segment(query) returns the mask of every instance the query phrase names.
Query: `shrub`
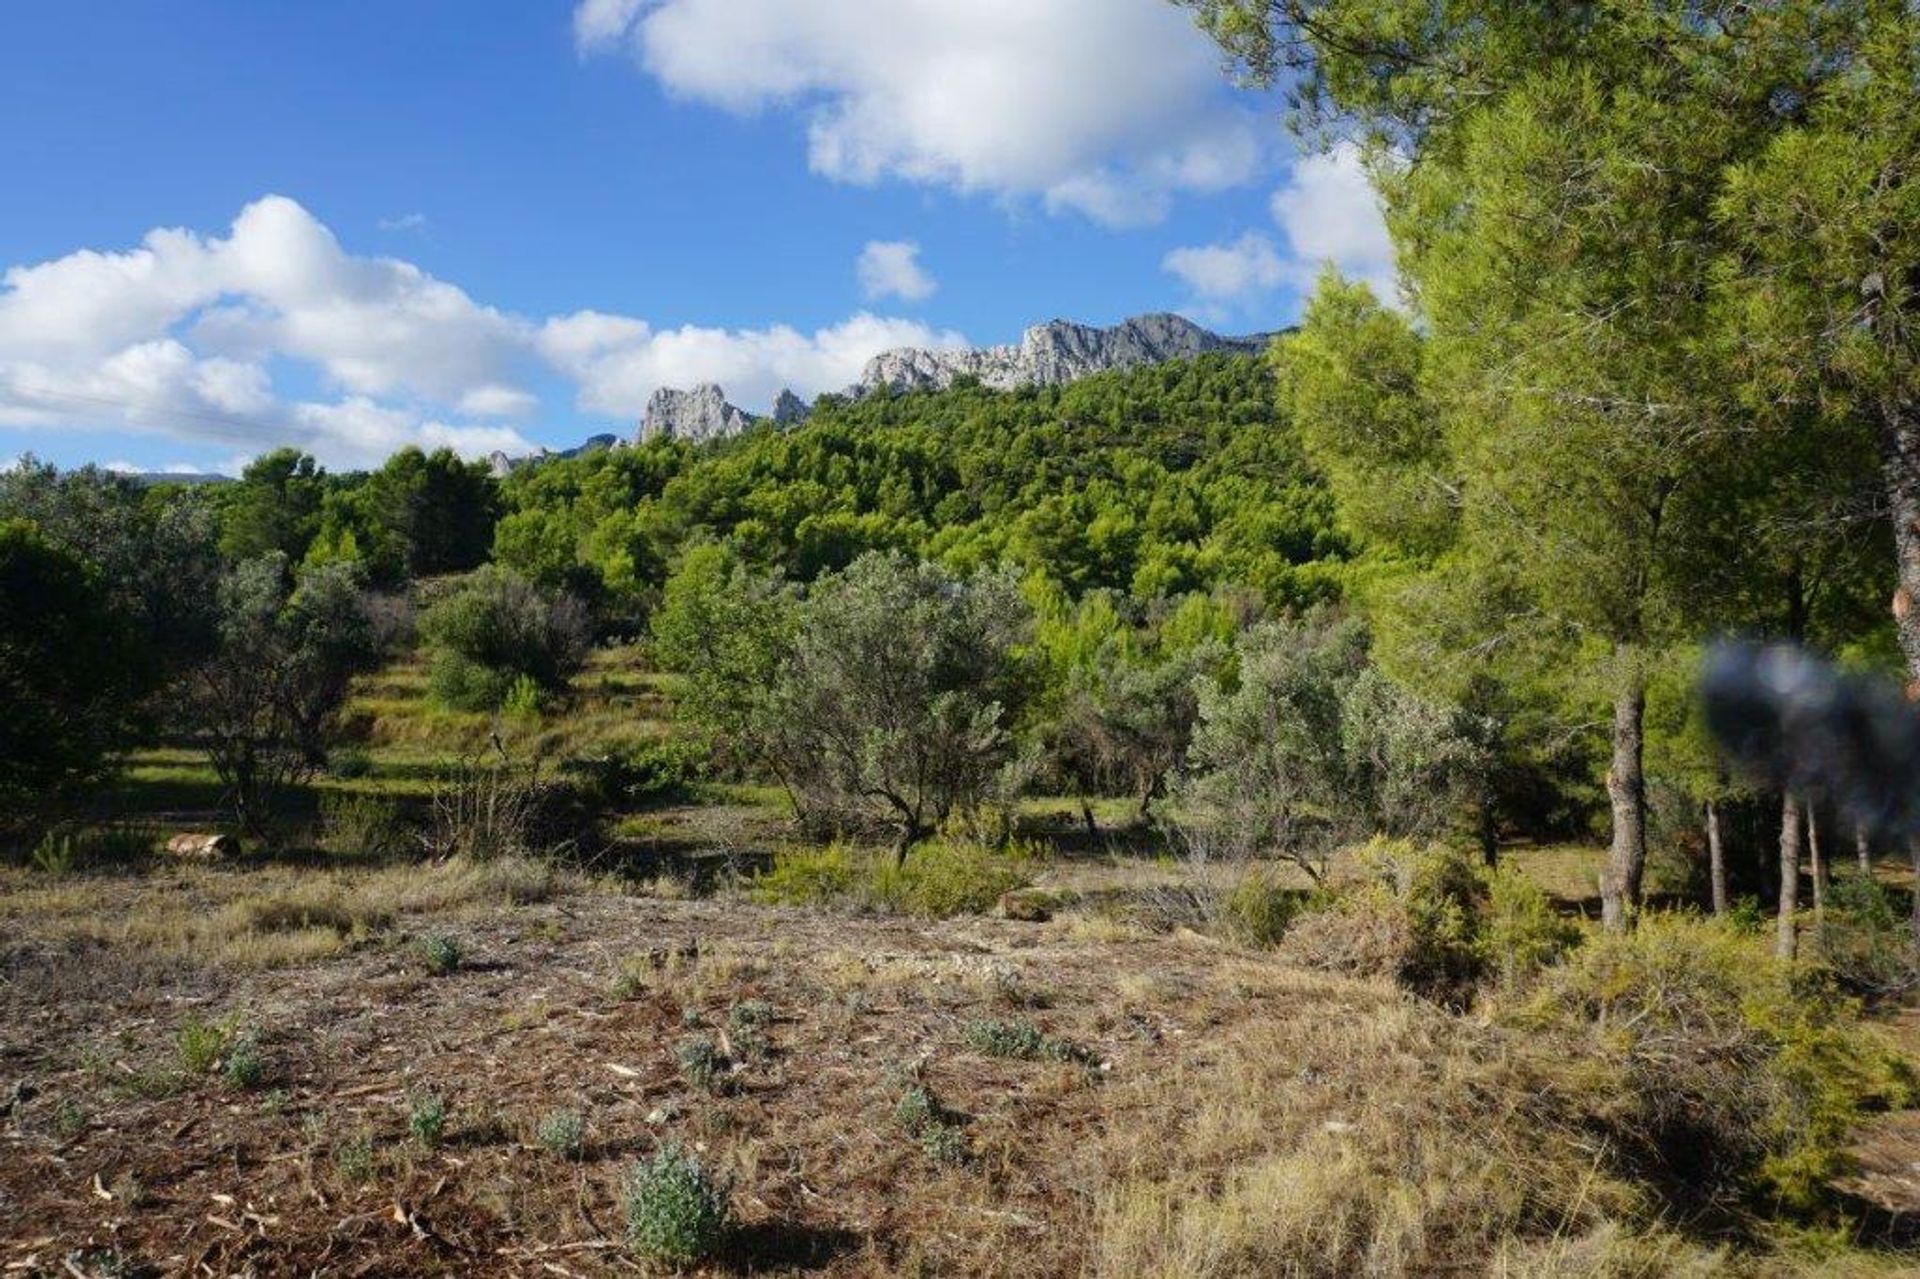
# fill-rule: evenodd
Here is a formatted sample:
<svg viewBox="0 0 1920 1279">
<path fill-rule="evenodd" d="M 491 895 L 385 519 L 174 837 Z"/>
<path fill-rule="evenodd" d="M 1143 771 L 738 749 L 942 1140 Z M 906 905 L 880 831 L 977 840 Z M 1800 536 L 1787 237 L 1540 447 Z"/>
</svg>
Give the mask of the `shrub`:
<svg viewBox="0 0 1920 1279">
<path fill-rule="evenodd" d="M 1848 991 L 1874 998 L 1885 998 L 1913 989 L 1920 981 L 1920 953 L 1916 950 L 1909 921 L 1896 906 L 1891 894 L 1877 880 L 1849 875 L 1833 883 L 1827 897 L 1824 921 L 1815 938 L 1816 953 Z"/>
<path fill-rule="evenodd" d="M 1829 974 L 1773 960 L 1764 944 L 1707 920 L 1650 914 L 1632 934 L 1598 936 L 1550 973 L 1518 1016 L 1531 1029 L 1557 1032 L 1562 1038 L 1544 1084 L 1601 1130 L 1625 1160 L 1682 1206 L 1714 1206 L 1731 1196 L 1808 1207 L 1843 1168 L 1851 1126 L 1864 1106 L 1905 1100 L 1912 1092 L 1911 1068 L 1860 1024 L 1854 1006 L 1835 989 Z"/>
<path fill-rule="evenodd" d="M 1538 884 L 1516 869 L 1503 865 L 1489 875 L 1490 893 L 1483 947 L 1504 988 L 1514 989 L 1563 956 L 1579 941 L 1579 927 L 1556 912 L 1551 901 Z"/>
<path fill-rule="evenodd" d="M 435 934 L 424 941 L 421 948 L 422 958 L 427 970 L 431 975 L 444 976 L 456 972 L 462 963 L 463 953 L 461 945 L 457 938 L 447 934 Z"/>
<path fill-rule="evenodd" d="M 432 650 L 429 684 L 433 697 L 446 706 L 470 710 L 500 709 L 518 682 L 525 678 L 543 694 L 561 691 L 584 662 L 591 632 L 585 607 L 572 596 L 550 594 L 509 569 L 486 565 L 429 608 L 421 620 L 421 632 Z"/>
<path fill-rule="evenodd" d="M 695 743 L 668 737 L 620 744 L 600 755 L 575 761 L 573 768 L 586 776 L 597 799 L 609 806 L 636 806 L 685 796 L 704 771 L 708 752 Z"/>
<path fill-rule="evenodd" d="M 678 1145 L 664 1146 L 651 1161 L 638 1162 L 627 1175 L 623 1195 L 629 1244 L 645 1259 L 672 1265 L 691 1265 L 709 1257 L 720 1248 L 726 1230 L 729 1210 L 727 1189 L 708 1176 L 696 1159 L 684 1153 Z"/>
<path fill-rule="evenodd" d="M 361 855 L 373 857 L 390 857 L 402 851 L 407 833 L 396 803 L 373 796 L 349 794 L 325 793 L 320 800 L 321 840 L 328 851 L 344 855 Z"/>
<path fill-rule="evenodd" d="M 753 881 L 751 893 L 755 900 L 766 904 L 797 905 L 843 904 L 853 899 L 869 872 L 866 859 L 845 843 L 833 843 L 822 846 L 803 846 L 784 849 L 777 853 L 772 866 Z"/>
<path fill-rule="evenodd" d="M 1256 946 L 1275 946 L 1301 910 L 1304 898 L 1299 891 L 1282 886 L 1268 873 L 1256 871 L 1241 876 L 1221 898 L 1219 905 L 1222 923 L 1229 935 L 1245 944 Z"/>
<path fill-rule="evenodd" d="M 408 1129 L 411 1136 L 423 1146 L 430 1148 L 438 1147 L 444 1136 L 446 1123 L 446 1106 L 443 1098 L 437 1095 L 426 1095 L 413 1101 L 409 1110 Z"/>
<path fill-rule="evenodd" d="M 922 845 L 906 863 L 839 843 L 786 850 L 777 855 L 773 867 L 755 879 L 751 892 L 755 899 L 769 904 L 841 906 L 854 909 L 889 911 L 942 918 L 991 911 L 1003 894 L 1031 883 L 1033 851 L 1019 844 L 1001 850 L 972 841 L 940 841 Z"/>
<path fill-rule="evenodd" d="M 336 1150 L 334 1156 L 335 1167 L 343 1178 L 352 1183 L 363 1184 L 372 1180 L 376 1163 L 374 1142 L 370 1134 L 362 1133 L 342 1143 Z"/>
<path fill-rule="evenodd" d="M 254 1089 L 264 1081 L 266 1074 L 266 1058 L 260 1045 L 258 1032 L 249 1029 L 235 1036 L 227 1049 L 222 1069 L 224 1077 L 231 1086 L 242 1089 Z"/>
<path fill-rule="evenodd" d="M 72 835 L 55 833 L 50 831 L 43 836 L 30 855 L 30 863 L 34 869 L 51 877 L 60 878 L 71 874 L 76 869 L 77 861 L 74 841 Z"/>
<path fill-rule="evenodd" d="M 749 1060 L 763 1060 L 770 1054 L 770 1047 L 764 1030 L 774 1019 L 773 1009 L 764 1001 L 755 999 L 738 1002 L 729 1009 L 727 1027 L 728 1040 L 734 1053 Z"/>
<path fill-rule="evenodd" d="M 1087 1052 L 1068 1041 L 1048 1036 L 1029 1020 L 974 1019 L 966 1024 L 962 1034 L 969 1046 L 989 1056 L 1024 1060 L 1085 1061 Z"/>
<path fill-rule="evenodd" d="M 584 1149 L 585 1121 L 578 1113 L 567 1110 L 557 1110 L 546 1113 L 538 1122 L 535 1132 L 536 1140 L 541 1147 L 557 1158 L 571 1160 L 579 1158 Z"/>
<path fill-rule="evenodd" d="M 974 842 L 941 841 L 922 846 L 905 865 L 882 861 L 873 866 L 876 897 L 889 907 L 907 913 L 947 918 L 963 914 L 984 914 L 990 912 L 1003 894 L 1031 883 L 1033 852 L 1028 846 L 1014 845 L 1001 849 Z"/>
<path fill-rule="evenodd" d="M 182 1070 L 192 1075 L 203 1075 L 209 1073 L 219 1064 L 227 1042 L 227 1032 L 221 1025 L 190 1015 L 176 1030 L 174 1044 L 176 1057 Z"/>
<path fill-rule="evenodd" d="M 918 1142 L 930 1159 L 943 1165 L 956 1166 L 966 1163 L 968 1152 L 960 1116 L 951 1111 L 925 1086 L 915 1086 L 907 1091 L 896 1105 L 894 1115 L 896 1123 Z"/>
<path fill-rule="evenodd" d="M 676 1046 L 675 1055 L 682 1077 L 694 1087 L 716 1094 L 724 1091 L 728 1083 L 730 1062 L 709 1035 L 695 1035 L 682 1038 Z"/>
<path fill-rule="evenodd" d="M 1414 946 L 1411 928 L 1404 906 L 1386 886 L 1376 884 L 1339 894 L 1320 908 L 1306 911 L 1293 923 L 1283 938 L 1279 949 L 1286 958 L 1305 967 L 1356 978 L 1399 980 Z"/>
</svg>

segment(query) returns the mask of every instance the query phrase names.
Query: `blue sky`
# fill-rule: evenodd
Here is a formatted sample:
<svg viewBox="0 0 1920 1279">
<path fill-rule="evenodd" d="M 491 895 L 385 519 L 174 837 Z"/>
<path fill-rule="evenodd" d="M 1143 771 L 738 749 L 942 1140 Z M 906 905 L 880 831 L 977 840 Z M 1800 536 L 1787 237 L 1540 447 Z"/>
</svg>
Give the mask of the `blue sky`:
<svg viewBox="0 0 1920 1279">
<path fill-rule="evenodd" d="M 596 429 L 629 432 L 651 388 L 717 379 L 747 408 L 763 408 L 782 384 L 809 395 L 850 382 L 866 358 L 885 345 L 1012 341 L 1026 325 L 1057 316 L 1104 323 L 1147 310 L 1178 309 L 1226 329 L 1274 328 L 1297 313 L 1299 287 L 1324 258 L 1374 278 L 1391 267 L 1355 156 L 1293 157 L 1275 103 L 1231 88 L 1205 41 L 1163 0 L 346 0 L 301 4 L 123 0 L 110 8 L 14 0 L 0 18 L 0 170 L 12 175 L 0 199 L 0 460 L 29 451 L 56 462 L 231 468 L 262 449 L 291 441 L 336 466 L 365 465 L 404 442 L 449 443 L 470 453 L 572 443 Z"/>
</svg>

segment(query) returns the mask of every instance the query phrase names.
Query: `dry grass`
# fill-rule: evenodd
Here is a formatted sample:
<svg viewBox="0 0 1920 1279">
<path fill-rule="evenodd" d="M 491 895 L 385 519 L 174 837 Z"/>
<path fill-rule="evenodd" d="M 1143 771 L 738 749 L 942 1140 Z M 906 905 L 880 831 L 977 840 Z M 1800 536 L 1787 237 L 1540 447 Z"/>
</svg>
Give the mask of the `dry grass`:
<svg viewBox="0 0 1920 1279">
<path fill-rule="evenodd" d="M 241 969 L 291 967 L 348 951 L 391 928 L 398 917 L 458 913 L 536 902 L 587 883 L 547 864 L 521 859 L 504 859 L 490 863 L 450 862 L 330 871 L 285 867 L 234 870 L 186 866 L 166 868 L 145 876 L 81 878 L 48 884 L 30 872 L 0 869 L 0 916 L 11 950 L 70 951 L 79 946 L 138 954 L 144 962 Z"/>
</svg>

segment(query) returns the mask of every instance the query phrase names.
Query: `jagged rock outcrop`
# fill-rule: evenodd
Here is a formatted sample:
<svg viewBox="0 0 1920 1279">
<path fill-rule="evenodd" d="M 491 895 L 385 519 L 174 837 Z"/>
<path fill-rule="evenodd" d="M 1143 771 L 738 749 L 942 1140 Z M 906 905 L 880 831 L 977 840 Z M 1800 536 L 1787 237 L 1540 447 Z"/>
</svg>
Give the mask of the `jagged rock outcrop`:
<svg viewBox="0 0 1920 1279">
<path fill-rule="evenodd" d="M 617 447 L 620 443 L 618 436 L 608 433 L 592 435 L 576 447 L 556 452 L 542 447 L 536 449 L 532 454 L 516 457 L 499 450 L 490 453 L 488 457 L 489 469 L 494 478 L 503 478 L 514 470 L 523 466 L 555 458 L 572 458 L 587 453 Z"/>
<path fill-rule="evenodd" d="M 1191 357 L 1212 352 L 1257 353 L 1272 339 L 1270 334 L 1226 338 L 1175 314 L 1161 313 L 1133 317 L 1107 329 L 1060 320 L 1027 329 L 1020 343 L 954 351 L 907 348 L 880 353 L 867 364 L 858 388 L 861 393 L 945 388 L 960 376 L 973 376 L 988 388 L 1004 390 L 1027 385 L 1058 385 L 1101 372 Z"/>
<path fill-rule="evenodd" d="M 664 387 L 655 391 L 648 401 L 638 437 L 642 441 L 664 436 L 697 442 L 735 435 L 745 430 L 756 420 L 755 416 L 727 402 L 723 388 L 707 382 L 687 391 Z"/>
<path fill-rule="evenodd" d="M 804 420 L 810 412 L 809 406 L 789 388 L 783 388 L 773 404 L 771 415 L 772 420 L 777 426 L 784 427 L 796 424 Z"/>
</svg>

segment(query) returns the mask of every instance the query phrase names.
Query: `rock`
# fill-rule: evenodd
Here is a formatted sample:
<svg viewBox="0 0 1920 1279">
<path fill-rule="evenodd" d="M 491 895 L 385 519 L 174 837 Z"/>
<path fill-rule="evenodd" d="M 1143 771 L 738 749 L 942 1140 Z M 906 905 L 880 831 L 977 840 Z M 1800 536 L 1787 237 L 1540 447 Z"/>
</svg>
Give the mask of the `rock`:
<svg viewBox="0 0 1920 1279">
<path fill-rule="evenodd" d="M 231 835 L 220 833 L 187 832 L 174 835 L 166 843 L 165 850 L 169 856 L 190 860 L 213 861 L 224 860 L 237 856 L 240 850 L 238 841 Z"/>
<path fill-rule="evenodd" d="M 789 388 L 784 388 L 774 402 L 771 415 L 773 421 L 777 426 L 784 427 L 800 423 L 807 417 L 810 411 L 809 406 Z"/>
<path fill-rule="evenodd" d="M 1061 385 L 1096 373 L 1217 352 L 1254 354 L 1266 349 L 1272 334 L 1225 338 L 1175 314 L 1157 313 L 1130 318 L 1108 329 L 1059 320 L 1027 329 L 1020 343 L 965 350 L 900 349 L 884 352 L 869 361 L 856 392 L 944 389 L 961 376 L 973 376 L 990 389 L 1005 390 L 1028 385 Z"/>
<path fill-rule="evenodd" d="M 715 384 L 707 383 L 686 391 L 663 387 L 655 391 L 648 401 L 638 438 L 642 441 L 663 437 L 699 442 L 729 437 L 743 432 L 753 424 L 755 417 L 727 402 L 723 390 Z"/>
</svg>

